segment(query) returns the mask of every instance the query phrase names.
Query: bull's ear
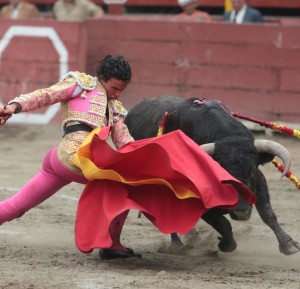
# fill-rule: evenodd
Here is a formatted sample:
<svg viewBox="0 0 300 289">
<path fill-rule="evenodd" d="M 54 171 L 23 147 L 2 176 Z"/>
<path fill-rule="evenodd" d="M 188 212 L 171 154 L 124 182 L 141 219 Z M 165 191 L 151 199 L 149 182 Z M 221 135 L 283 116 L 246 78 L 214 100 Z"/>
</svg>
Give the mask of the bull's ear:
<svg viewBox="0 0 300 289">
<path fill-rule="evenodd" d="M 275 155 L 267 153 L 259 153 L 258 160 L 258 165 L 263 165 L 267 163 L 272 161 L 274 159 Z"/>
</svg>

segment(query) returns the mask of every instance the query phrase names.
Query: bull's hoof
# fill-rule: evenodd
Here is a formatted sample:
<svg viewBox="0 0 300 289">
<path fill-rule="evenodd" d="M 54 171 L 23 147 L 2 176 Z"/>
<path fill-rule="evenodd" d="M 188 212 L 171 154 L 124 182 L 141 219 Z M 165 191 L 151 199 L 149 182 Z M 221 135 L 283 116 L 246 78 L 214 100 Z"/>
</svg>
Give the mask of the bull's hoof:
<svg viewBox="0 0 300 289">
<path fill-rule="evenodd" d="M 297 242 L 291 239 L 291 240 L 287 242 L 287 243 L 283 245 L 285 246 L 279 246 L 279 248 L 280 252 L 286 255 L 291 255 L 296 253 L 300 251 L 300 244 Z"/>
<path fill-rule="evenodd" d="M 132 249 L 128 248 L 127 251 L 121 251 L 113 249 L 100 249 L 99 253 L 99 257 L 104 260 L 107 260 L 119 258 L 129 258 L 133 257 L 142 258 L 142 255 L 134 252 Z"/>
<path fill-rule="evenodd" d="M 225 252 L 227 253 L 232 252 L 236 249 L 237 245 L 237 244 L 233 238 L 229 239 L 225 239 L 222 237 L 218 237 L 218 238 L 220 241 L 218 245 L 218 246 L 220 250 L 220 251 Z"/>
</svg>

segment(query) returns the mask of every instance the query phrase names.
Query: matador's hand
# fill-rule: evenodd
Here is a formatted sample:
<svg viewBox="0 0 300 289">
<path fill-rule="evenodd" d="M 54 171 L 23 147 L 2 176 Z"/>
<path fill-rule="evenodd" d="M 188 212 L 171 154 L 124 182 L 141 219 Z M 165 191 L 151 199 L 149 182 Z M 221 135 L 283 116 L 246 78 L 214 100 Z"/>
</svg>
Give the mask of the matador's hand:
<svg viewBox="0 0 300 289">
<path fill-rule="evenodd" d="M 4 116 L 0 116 L 0 125 L 4 125 L 9 118 L 11 118 L 12 115 L 6 115 Z"/>
<path fill-rule="evenodd" d="M 11 104 L 9 105 L 5 105 L 1 107 L 0 108 L 0 125 L 4 125 L 8 119 L 12 117 L 12 115 L 16 110 L 17 107 L 16 104 Z"/>
</svg>

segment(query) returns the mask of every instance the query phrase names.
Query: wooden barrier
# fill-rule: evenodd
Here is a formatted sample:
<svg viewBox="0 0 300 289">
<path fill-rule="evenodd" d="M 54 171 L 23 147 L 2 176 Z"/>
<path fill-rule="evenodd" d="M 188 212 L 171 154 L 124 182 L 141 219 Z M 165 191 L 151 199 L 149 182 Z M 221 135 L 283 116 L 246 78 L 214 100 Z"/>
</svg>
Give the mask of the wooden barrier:
<svg viewBox="0 0 300 289">
<path fill-rule="evenodd" d="M 276 120 L 290 122 L 300 122 L 299 104 L 300 82 L 300 27 L 299 23 L 292 26 L 279 24 L 249 25 L 241 25 L 218 23 L 205 24 L 201 23 L 177 23 L 170 17 L 117 17 L 109 16 L 102 23 L 101 30 L 93 21 L 88 22 L 88 37 L 91 44 L 88 48 L 88 69 L 91 74 L 94 70 L 94 64 L 99 55 L 110 53 L 121 53 L 129 59 L 134 69 L 134 76 L 132 85 L 124 93 L 124 102 L 129 108 L 144 98 L 149 98 L 164 94 L 171 94 L 186 97 L 196 96 L 211 99 L 220 99 L 232 110 L 269 120 Z"/>
<path fill-rule="evenodd" d="M 50 21 L 1 21 L 0 36 L 2 41 L 10 27 L 16 25 L 39 27 L 52 27 L 55 31 L 68 51 L 69 58 L 67 62 L 69 70 L 84 70 L 94 76 L 98 60 L 107 54 L 122 54 L 130 61 L 133 71 L 133 81 L 125 91 L 121 99 L 128 109 L 143 99 L 155 97 L 162 94 L 177 95 L 187 98 L 195 96 L 221 100 L 232 110 L 265 120 L 274 121 L 300 123 L 299 105 L 300 81 L 300 23 L 284 21 L 280 23 L 238 25 L 218 22 L 209 24 L 176 22 L 171 16 L 107 16 L 97 20 L 90 20 L 85 23 L 71 23 Z M 61 64 L 57 50 L 49 37 L 25 37 L 17 36 L 10 39 L 9 45 L 2 51 L 0 71 L 0 100 L 4 102 L 21 92 L 22 93 L 54 83 L 59 77 L 59 68 Z"/>
</svg>

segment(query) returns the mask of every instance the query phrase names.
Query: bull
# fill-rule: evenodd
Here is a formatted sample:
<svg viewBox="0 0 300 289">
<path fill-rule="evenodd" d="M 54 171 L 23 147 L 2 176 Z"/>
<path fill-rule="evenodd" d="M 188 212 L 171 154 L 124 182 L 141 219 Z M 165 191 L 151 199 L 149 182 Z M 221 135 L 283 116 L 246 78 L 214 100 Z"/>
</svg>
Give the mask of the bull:
<svg viewBox="0 0 300 289">
<path fill-rule="evenodd" d="M 203 148 L 215 160 L 234 177 L 243 183 L 255 194 L 257 199 L 255 205 L 261 219 L 274 232 L 279 244 L 279 251 L 287 256 L 300 251 L 300 245 L 287 234 L 277 221 L 277 217 L 271 206 L 267 182 L 259 167 L 273 160 L 274 156 L 278 156 L 283 162 L 286 168 L 283 174 L 284 176 L 290 165 L 290 155 L 286 148 L 278 143 L 266 140 L 256 140 L 244 124 L 232 116 L 232 115 L 220 101 L 213 100 L 209 101 L 203 101 L 196 98 L 184 99 L 174 96 L 162 96 L 152 99 L 144 100 L 131 109 L 124 120 L 132 136 L 137 140 L 157 136 L 159 124 L 165 112 L 169 112 L 164 128 L 165 133 L 179 129 Z M 210 210 L 201 217 L 220 234 L 218 246 L 222 252 L 233 252 L 237 246 L 230 221 L 224 216 L 228 214 L 233 220 L 249 220 L 253 208 L 239 195 L 239 201 L 237 206 L 231 210 L 216 208 Z M 171 236 L 172 245 L 184 245 L 175 231 Z"/>
</svg>

